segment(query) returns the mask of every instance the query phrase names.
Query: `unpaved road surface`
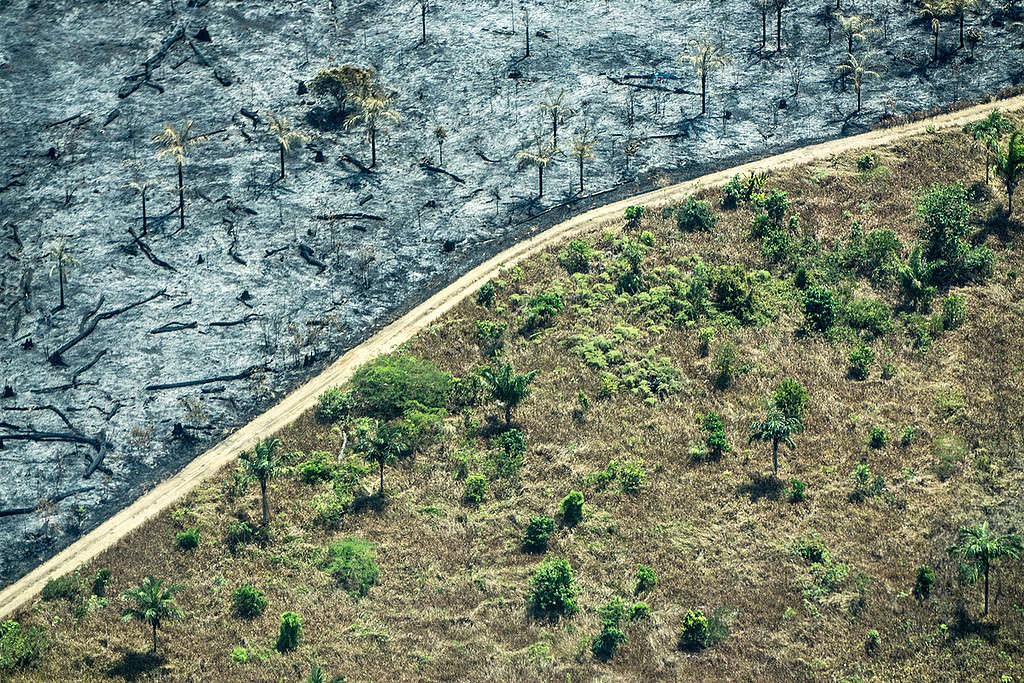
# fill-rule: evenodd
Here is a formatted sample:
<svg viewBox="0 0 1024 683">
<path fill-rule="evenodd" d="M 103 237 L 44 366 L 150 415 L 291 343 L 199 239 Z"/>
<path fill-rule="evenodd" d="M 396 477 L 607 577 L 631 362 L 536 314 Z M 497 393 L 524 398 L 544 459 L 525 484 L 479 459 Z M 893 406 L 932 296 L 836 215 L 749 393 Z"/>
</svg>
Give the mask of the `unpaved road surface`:
<svg viewBox="0 0 1024 683">
<path fill-rule="evenodd" d="M 586 231 L 596 230 L 620 220 L 626 207 L 636 204 L 654 208 L 685 197 L 697 188 L 723 185 L 735 174 L 763 170 L 779 170 L 854 150 L 882 146 L 934 129 L 954 128 L 984 116 L 994 108 L 1014 110 L 1024 107 L 1024 95 L 899 126 L 805 147 L 700 177 L 593 209 L 522 241 L 487 260 L 343 356 L 317 376 L 288 395 L 276 405 L 191 462 L 177 474 L 163 482 L 0 593 L 0 619 L 7 619 L 37 596 L 47 581 L 78 568 L 187 495 L 190 491 L 232 461 L 260 438 L 272 435 L 312 407 L 323 390 L 346 383 L 356 368 L 378 355 L 388 353 L 437 320 L 498 273 L 499 268 L 506 267 Z"/>
</svg>

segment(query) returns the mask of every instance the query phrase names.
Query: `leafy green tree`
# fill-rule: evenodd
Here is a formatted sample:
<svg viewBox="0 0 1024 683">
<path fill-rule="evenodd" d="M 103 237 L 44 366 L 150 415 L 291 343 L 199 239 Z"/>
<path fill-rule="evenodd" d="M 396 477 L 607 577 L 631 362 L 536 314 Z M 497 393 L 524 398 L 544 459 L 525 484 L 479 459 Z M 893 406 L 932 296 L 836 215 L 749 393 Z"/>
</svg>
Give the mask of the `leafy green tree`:
<svg viewBox="0 0 1024 683">
<path fill-rule="evenodd" d="M 1011 134 L 1005 149 L 996 146 L 996 172 L 1002 178 L 1007 194 L 1007 215 L 1011 215 L 1013 210 L 1013 198 L 1016 187 L 1024 170 L 1024 139 L 1019 131 L 1014 130 Z"/>
<path fill-rule="evenodd" d="M 989 584 L 990 568 L 992 564 L 1002 559 L 1019 559 L 1022 551 L 1022 541 L 1019 536 L 1010 534 L 1004 535 L 996 535 L 990 529 L 987 521 L 977 526 L 960 528 L 960 544 L 948 547 L 949 553 L 968 562 L 969 576 L 976 580 L 979 574 L 983 574 L 985 595 L 984 615 L 989 615 Z"/>
<path fill-rule="evenodd" d="M 975 141 L 981 144 L 985 151 L 985 180 L 986 184 L 990 182 L 990 172 L 993 149 L 997 148 L 1002 136 L 1014 129 L 1012 122 L 998 109 L 993 109 L 986 118 L 964 125 L 963 132 L 973 136 Z"/>
<path fill-rule="evenodd" d="M 573 570 L 568 561 L 562 558 L 548 558 L 543 561 L 537 569 L 533 578 L 530 600 L 536 614 L 548 616 L 570 616 L 578 611 L 576 596 L 578 589 Z"/>
<path fill-rule="evenodd" d="M 164 585 L 164 580 L 158 579 L 149 574 L 139 586 L 126 591 L 123 595 L 123 599 L 127 601 L 134 601 L 135 606 L 126 608 L 122 614 L 122 621 L 127 622 L 134 620 L 145 622 L 152 627 L 153 653 L 157 653 L 157 632 L 162 622 L 183 617 L 183 611 L 175 602 L 175 596 L 185 589 L 181 584 Z"/>
<path fill-rule="evenodd" d="M 386 465 L 393 463 L 410 452 L 411 448 L 407 438 L 409 434 L 399 425 L 392 425 L 382 421 L 374 420 L 373 428 L 364 434 L 357 444 L 356 451 L 377 465 L 379 469 L 379 493 L 382 497 L 384 491 L 384 469 Z"/>
<path fill-rule="evenodd" d="M 265 529 L 269 523 L 268 481 L 273 477 L 280 462 L 277 452 L 281 442 L 277 439 L 272 439 L 259 440 L 251 453 L 243 452 L 240 457 L 244 464 L 243 486 L 254 480 L 259 482 L 261 490 L 262 514 L 262 524 Z"/>
<path fill-rule="evenodd" d="M 773 469 L 776 476 L 778 469 L 778 451 L 780 445 L 785 445 L 791 450 L 795 450 L 795 445 L 792 439 L 792 435 L 799 431 L 801 426 L 797 419 L 788 417 L 781 411 L 773 406 L 768 411 L 764 420 L 752 422 L 748 444 L 755 441 L 770 442 L 772 446 Z"/>
<path fill-rule="evenodd" d="M 296 613 L 288 611 L 282 614 L 278 637 L 274 648 L 280 652 L 285 652 L 293 650 L 297 647 L 301 638 L 303 630 L 302 620 Z"/>
<path fill-rule="evenodd" d="M 492 399 L 502 404 L 504 408 L 506 425 L 511 425 L 512 411 L 522 403 L 529 395 L 531 391 L 530 385 L 540 371 L 536 370 L 524 374 L 516 373 L 511 363 L 507 362 L 500 366 L 483 369 L 480 376 L 488 386 Z"/>
<path fill-rule="evenodd" d="M 934 270 L 933 264 L 927 264 L 923 259 L 921 246 L 917 246 L 912 252 L 907 264 L 903 265 L 899 272 L 900 287 L 907 302 L 913 310 L 922 310 L 927 309 L 936 292 L 936 288 L 931 282 L 932 274 Z"/>
<path fill-rule="evenodd" d="M 773 405 L 787 418 L 792 419 L 798 422 L 802 431 L 809 401 L 809 394 L 800 382 L 794 378 L 790 377 L 784 379 L 777 388 L 772 399 Z"/>
<path fill-rule="evenodd" d="M 923 224 L 918 233 L 924 243 L 924 254 L 931 268 L 929 281 L 938 286 L 962 284 L 989 271 L 993 257 L 991 251 L 983 245 L 972 246 L 969 240 L 973 210 L 965 188 L 960 182 L 946 185 L 935 184 L 920 194 L 915 200 L 916 211 Z M 1015 153 L 1021 155 L 1014 164 L 1024 162 L 1024 145 Z M 1015 184 L 1018 170 L 1012 170 Z"/>
</svg>

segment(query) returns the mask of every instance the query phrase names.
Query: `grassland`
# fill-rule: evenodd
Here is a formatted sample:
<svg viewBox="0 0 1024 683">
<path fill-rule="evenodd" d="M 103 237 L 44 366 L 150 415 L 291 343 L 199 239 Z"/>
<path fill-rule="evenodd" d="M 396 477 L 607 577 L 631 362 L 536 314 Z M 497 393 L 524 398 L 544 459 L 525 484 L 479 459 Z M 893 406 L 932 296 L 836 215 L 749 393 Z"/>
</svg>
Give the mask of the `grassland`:
<svg viewBox="0 0 1024 683">
<path fill-rule="evenodd" d="M 371 470 L 353 488 L 353 507 L 332 526 L 317 518 L 334 489 L 331 482 L 305 483 L 300 463 L 317 458 L 333 464 L 344 442 L 349 473 L 356 469 L 350 425 L 323 424 L 309 414 L 278 435 L 289 466 L 269 483 L 272 518 L 266 542 L 227 543 L 227 529 L 242 519 L 259 526 L 259 487 L 240 492 L 233 468 L 196 490 L 180 508 L 139 530 L 80 573 L 110 568 L 109 604 L 59 600 L 35 602 L 18 620 L 46 628 L 49 644 L 40 660 L 16 675 L 39 680 L 130 678 L 293 680 L 305 677 L 313 662 L 347 679 L 990 680 L 1024 680 L 1022 564 L 1004 561 L 993 575 L 991 611 L 983 618 L 980 587 L 965 584 L 947 550 L 961 527 L 987 520 L 1000 532 L 1021 531 L 1022 316 L 1018 226 L 999 217 L 1006 198 L 997 185 L 972 193 L 972 240 L 994 250 L 990 276 L 938 294 L 929 314 L 907 312 L 895 281 L 857 273 L 876 264 L 855 259 L 851 228 L 894 230 L 907 258 L 921 224 L 913 205 L 924 187 L 984 178 L 984 153 L 966 134 L 927 134 L 863 155 L 848 155 L 769 176 L 765 190 L 784 190 L 799 221 L 781 258 L 750 233 L 757 208 L 722 209 L 719 188 L 697 193 L 713 203 L 718 222 L 711 231 L 680 232 L 674 215 L 648 214 L 637 225 L 584 237 L 593 250 L 588 273 L 569 275 L 554 250 L 502 274 L 490 305 L 469 300 L 403 349 L 462 379 L 493 362 L 477 321 L 504 325 L 501 356 L 522 371 L 539 369 L 532 394 L 513 415 L 528 445 L 519 473 L 496 470 L 490 439 L 504 429 L 502 408 L 487 399 L 452 401 L 436 439 L 385 472 L 386 497 L 374 496 L 376 473 Z M 571 488 L 585 493 L 587 510 L 581 524 L 557 527 L 545 555 L 568 559 L 579 583 L 578 614 L 553 621 L 532 615 L 526 593 L 542 555 L 523 552 L 519 544 L 530 516 L 551 515 Z M 148 656 L 148 630 L 119 620 L 122 594 L 149 573 L 182 584 L 183 618 L 162 625 L 159 657 Z M 782 378 L 795 377 L 810 393 L 806 427 L 781 454 L 778 478 L 772 475 L 770 447 L 747 438 Z M 381 576 L 365 597 L 354 599 L 324 571 L 327 545 L 350 535 L 374 542 Z M 651 617 L 622 625 L 628 639 L 607 663 L 593 657 L 590 640 L 602 629 L 598 609 L 614 597 L 647 602 Z M 680 650 L 679 631 L 685 612 L 725 607 L 736 613 L 728 637 L 707 650 Z M 826 333 L 807 331 L 802 297 L 809 286 L 826 286 L 839 300 L 839 322 Z M 699 418 L 711 410 L 721 415 L 730 451 L 718 460 L 706 460 Z M 232 612 L 231 592 L 245 581 L 265 591 L 269 607 L 253 619 Z M 751 298 L 742 321 L 715 297 L 729 265 Z M 297 651 L 280 653 L 273 648 L 281 615 L 288 610 L 300 614 L 305 630 Z M 849 326 L 865 299 L 881 301 L 893 313 L 876 316 L 878 335 Z M 557 293 L 565 308 L 524 330 L 532 300 Z M 627 245 L 645 245 L 638 287 L 621 287 Z M 464 502 L 464 477 L 477 471 L 489 475 L 489 493 L 479 506 Z M 942 324 L 943 296 L 963 296 L 968 316 L 961 326 Z M 814 567 L 793 550 L 814 537 L 828 546 L 830 561 Z M 865 380 L 851 378 L 849 353 L 863 344 L 874 354 Z M 920 565 L 936 569 L 930 599 L 911 594 Z M 851 475 L 862 462 L 882 484 L 857 496 Z M 709 306 L 691 311 L 694 283 L 703 271 L 710 279 Z M 634 598 L 637 565 L 655 569 L 659 585 Z M 608 463 L 641 462 L 644 475 L 636 489 Z M 198 527 L 198 548 L 177 549 L 174 534 Z M 734 347 L 732 382 L 721 381 L 719 362 Z M 806 483 L 806 500 L 790 502 L 791 479 Z M 867 445 L 873 426 L 887 431 L 884 447 Z"/>
</svg>

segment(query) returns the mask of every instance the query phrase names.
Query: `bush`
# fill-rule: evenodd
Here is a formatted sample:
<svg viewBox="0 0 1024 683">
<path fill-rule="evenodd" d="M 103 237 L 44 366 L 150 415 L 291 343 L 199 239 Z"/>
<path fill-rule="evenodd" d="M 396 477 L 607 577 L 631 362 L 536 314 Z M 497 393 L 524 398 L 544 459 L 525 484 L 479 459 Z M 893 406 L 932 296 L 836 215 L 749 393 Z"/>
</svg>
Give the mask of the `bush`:
<svg viewBox="0 0 1024 683">
<path fill-rule="evenodd" d="M 491 446 L 503 450 L 509 455 L 515 457 L 522 457 L 526 451 L 526 445 L 525 438 L 521 430 L 515 428 L 511 428 L 499 434 L 491 439 Z"/>
<path fill-rule="evenodd" d="M 917 570 L 913 594 L 920 599 L 929 599 L 935 579 L 934 571 L 928 565 L 922 565 Z"/>
<path fill-rule="evenodd" d="M 714 215 L 710 201 L 698 200 L 691 194 L 680 208 L 676 209 L 675 214 L 678 229 L 684 232 L 700 231 L 709 232 L 717 225 L 718 218 Z"/>
<path fill-rule="evenodd" d="M 27 668 L 41 657 L 43 651 L 47 644 L 46 632 L 43 628 L 36 626 L 25 628 L 18 621 L 9 620 L 0 623 L 0 673 L 13 671 Z"/>
<path fill-rule="evenodd" d="M 805 293 L 803 301 L 806 322 L 810 330 L 821 332 L 826 332 L 835 324 L 837 303 L 831 290 L 820 286 L 810 289 Z"/>
<path fill-rule="evenodd" d="M 326 481 L 330 481 L 333 477 L 334 465 L 327 460 L 329 454 L 321 452 L 313 452 L 314 459 L 306 461 L 299 465 L 298 470 L 301 480 L 308 484 L 313 484 Z"/>
<path fill-rule="evenodd" d="M 803 502 L 806 498 L 806 483 L 800 480 L 793 478 L 795 479 L 791 479 L 791 487 L 789 495 L 789 499 L 793 503 Z"/>
<path fill-rule="evenodd" d="M 546 291 L 536 295 L 529 300 L 526 307 L 523 332 L 528 333 L 535 331 L 552 323 L 555 316 L 565 308 L 561 292 L 555 291 Z"/>
<path fill-rule="evenodd" d="M 633 230 L 637 229 L 644 214 L 644 206 L 630 206 L 625 209 L 624 216 L 626 223 L 625 229 L 629 230 Z"/>
<path fill-rule="evenodd" d="M 636 581 L 633 593 L 637 594 L 651 590 L 658 584 L 658 579 L 653 569 L 639 564 L 636 574 Z"/>
<path fill-rule="evenodd" d="M 944 329 L 950 330 L 959 328 L 966 322 L 967 316 L 966 302 L 963 296 L 957 295 L 949 295 L 943 301 L 943 323 Z"/>
<path fill-rule="evenodd" d="M 885 429 L 880 427 L 872 427 L 869 432 L 868 441 L 868 445 L 870 448 L 877 449 L 883 448 L 888 442 L 888 435 Z"/>
<path fill-rule="evenodd" d="M 649 606 L 644 602 L 638 601 L 631 606 L 627 618 L 631 621 L 636 621 L 649 618 L 651 610 Z"/>
<path fill-rule="evenodd" d="M 622 491 L 630 493 L 634 493 L 640 490 L 640 488 L 646 484 L 646 472 L 641 458 L 629 460 L 625 460 L 618 465 L 616 473 Z"/>
<path fill-rule="evenodd" d="M 198 527 L 197 527 L 175 534 L 175 544 L 177 548 L 184 550 L 189 550 L 194 549 L 199 546 L 200 540 L 200 535 Z"/>
<path fill-rule="evenodd" d="M 733 176 L 727 184 L 722 188 L 721 205 L 724 209 L 735 209 L 746 199 L 745 188 L 740 176 L 738 174 Z"/>
<path fill-rule="evenodd" d="M 600 385 L 597 394 L 597 399 L 609 399 L 613 397 L 617 394 L 619 387 L 619 383 L 617 378 L 614 374 L 607 372 L 602 372 L 600 376 Z"/>
<path fill-rule="evenodd" d="M 730 452 L 732 448 L 727 444 L 724 429 L 724 425 L 719 415 L 712 411 L 703 417 L 702 428 L 708 434 L 705 438 L 705 444 L 707 449 L 705 457 L 711 460 L 715 460 L 719 459 L 726 453 Z"/>
<path fill-rule="evenodd" d="M 877 337 L 883 335 L 891 329 L 892 312 L 888 305 L 880 300 L 871 298 L 857 298 L 850 302 L 845 311 L 846 322 L 852 328 L 865 331 L 872 337 Z"/>
<path fill-rule="evenodd" d="M 232 602 L 235 612 L 240 616 L 246 618 L 252 618 L 262 614 L 267 605 L 267 601 L 263 591 L 257 589 L 247 583 L 244 583 L 232 592 Z"/>
<path fill-rule="evenodd" d="M 967 240 L 970 230 L 970 221 L 973 210 L 969 203 L 966 191 L 961 183 L 949 185 L 934 185 L 916 198 L 916 210 L 924 225 L 919 231 L 919 235 L 924 242 L 924 254 L 933 266 L 930 279 L 934 284 L 945 285 L 962 284 L 979 277 L 987 276 L 991 269 L 993 258 L 992 251 L 983 246 L 972 247 Z"/>
<path fill-rule="evenodd" d="M 917 438 L 917 427 L 907 425 L 903 429 L 901 435 L 900 445 L 904 447 L 908 446 Z"/>
<path fill-rule="evenodd" d="M 875 161 L 871 153 L 866 153 L 857 158 L 857 169 L 860 171 L 869 171 L 875 167 Z"/>
<path fill-rule="evenodd" d="M 618 646 L 627 642 L 627 638 L 623 632 L 615 625 L 605 622 L 601 632 L 596 636 L 594 636 L 591 645 L 591 650 L 595 657 L 603 661 L 608 661 L 614 654 Z"/>
<path fill-rule="evenodd" d="M 567 560 L 560 558 L 548 558 L 541 563 L 533 576 L 530 601 L 536 614 L 550 616 L 570 616 L 579 610 L 576 601 L 577 586 L 574 580 L 573 570 Z"/>
<path fill-rule="evenodd" d="M 79 573 L 74 571 L 74 573 L 51 579 L 47 582 L 41 592 L 41 598 L 45 601 L 53 601 L 58 599 L 62 599 L 72 601 L 77 598 L 82 587 L 83 581 Z"/>
<path fill-rule="evenodd" d="M 317 405 L 315 411 L 315 416 L 318 421 L 322 423 L 333 423 L 338 421 L 344 417 L 352 407 L 351 394 L 338 388 L 331 388 L 322 393 L 318 398 Z"/>
<path fill-rule="evenodd" d="M 881 639 L 877 629 L 870 629 L 865 643 L 865 648 L 866 652 L 871 653 L 875 652 L 881 644 Z"/>
<path fill-rule="evenodd" d="M 711 343 L 714 339 L 715 333 L 715 328 L 711 327 L 703 327 L 698 330 L 697 341 L 698 339 L 698 354 L 703 357 L 708 355 Z"/>
<path fill-rule="evenodd" d="M 710 629 L 708 620 L 701 610 L 691 609 L 684 615 L 682 627 L 680 634 L 680 645 L 682 649 L 701 649 L 707 647 L 710 643 Z"/>
<path fill-rule="evenodd" d="M 275 647 L 278 652 L 287 652 L 296 649 L 302 636 L 302 622 L 300 616 L 293 612 L 286 612 L 282 614 L 279 632 Z"/>
<path fill-rule="evenodd" d="M 102 568 L 94 574 L 93 579 L 92 591 L 97 596 L 102 598 L 105 594 L 106 587 L 111 582 L 111 571 L 107 568 Z"/>
<path fill-rule="evenodd" d="M 754 320 L 757 308 L 749 275 L 740 265 L 720 267 L 716 270 L 714 276 L 713 294 L 716 305 L 720 311 L 731 314 L 742 323 L 749 323 Z"/>
<path fill-rule="evenodd" d="M 548 542 L 555 529 L 555 519 L 545 516 L 536 516 L 531 518 L 522 541 L 522 547 L 526 552 L 541 553 L 547 550 Z"/>
<path fill-rule="evenodd" d="M 573 526 L 577 524 L 582 520 L 584 512 L 584 497 L 581 492 L 573 490 L 563 499 L 560 505 L 560 511 L 563 523 L 569 526 Z"/>
<path fill-rule="evenodd" d="M 488 493 L 488 481 L 485 475 L 479 473 L 468 476 L 464 482 L 463 491 L 463 500 L 470 505 L 479 505 L 485 500 Z"/>
<path fill-rule="evenodd" d="M 239 545 L 252 541 L 255 537 L 255 531 L 247 521 L 239 521 L 229 524 L 226 536 L 226 544 L 233 550 Z"/>
<path fill-rule="evenodd" d="M 379 581 L 380 573 L 375 561 L 376 547 L 370 542 L 357 537 L 348 537 L 330 545 L 327 550 L 329 555 L 326 571 L 351 595 L 357 599 L 366 595 L 372 586 Z"/>
<path fill-rule="evenodd" d="M 716 348 L 713 361 L 714 371 L 714 384 L 721 389 L 729 388 L 740 373 L 741 367 L 737 346 L 732 341 L 725 341 Z"/>
<path fill-rule="evenodd" d="M 773 395 L 773 404 L 785 417 L 799 421 L 802 426 L 806 417 L 809 395 L 807 391 L 799 381 L 791 377 L 782 380 Z"/>
<path fill-rule="evenodd" d="M 586 241 L 578 239 L 574 239 L 559 251 L 557 257 L 558 263 L 565 268 L 569 274 L 589 272 L 590 262 L 593 252 L 590 246 Z"/>
<path fill-rule="evenodd" d="M 857 462 L 854 471 L 851 475 L 854 489 L 851 498 L 855 501 L 861 501 L 881 494 L 885 487 L 885 481 L 882 475 L 872 478 L 869 466 L 866 464 Z"/>
<path fill-rule="evenodd" d="M 488 281 L 481 286 L 477 293 L 476 300 L 478 305 L 489 307 L 494 301 L 497 287 L 493 281 Z"/>
<path fill-rule="evenodd" d="M 857 380 L 864 380 L 868 377 L 870 368 L 874 361 L 874 353 L 866 344 L 860 344 L 851 351 L 848 356 L 850 377 Z"/>
<path fill-rule="evenodd" d="M 351 381 L 352 402 L 361 413 L 379 420 L 389 420 L 400 416 L 407 411 L 414 410 L 426 412 L 439 410 L 447 406 L 447 396 L 452 384 L 451 375 L 438 369 L 431 361 L 411 356 L 384 355 L 365 364 L 356 370 Z"/>
<path fill-rule="evenodd" d="M 903 245 L 893 230 L 889 229 L 870 231 L 864 240 L 859 262 L 855 264 L 859 272 L 867 276 L 873 281 L 879 284 L 893 282 L 897 276 L 900 268 Z"/>
<path fill-rule="evenodd" d="M 238 664 L 243 664 L 247 662 L 249 658 L 248 650 L 242 646 L 235 646 L 229 655 L 232 661 Z"/>
</svg>

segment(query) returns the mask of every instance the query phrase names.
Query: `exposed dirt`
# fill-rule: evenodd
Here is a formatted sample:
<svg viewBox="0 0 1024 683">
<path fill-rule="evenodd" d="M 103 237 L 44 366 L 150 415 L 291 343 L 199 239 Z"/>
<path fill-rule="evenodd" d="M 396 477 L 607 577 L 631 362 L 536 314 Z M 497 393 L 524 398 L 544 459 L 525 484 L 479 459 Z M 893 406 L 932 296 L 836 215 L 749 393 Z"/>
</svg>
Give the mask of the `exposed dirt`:
<svg viewBox="0 0 1024 683">
<path fill-rule="evenodd" d="M 816 7 L 800 6 L 784 12 L 782 52 L 760 52 L 760 17 L 745 3 L 578 3 L 436 3 L 427 16 L 427 42 L 421 45 L 417 10 L 406 2 L 190 2 L 39 2 L 0 0 L 0 230 L 3 247 L 0 382 L 14 393 L 1 401 L 5 434 L 0 509 L 27 507 L 83 487 L 95 487 L 0 523 L 0 585 L 7 584 L 117 511 L 386 322 L 511 242 L 568 211 L 802 144 L 863 131 L 882 116 L 930 108 L 1016 84 L 1023 59 L 1005 16 L 986 17 L 976 59 L 957 47 L 955 23 L 945 22 L 934 62 L 928 26 L 899 2 L 866 2 L 858 11 L 873 13 L 882 32 L 873 39 L 886 75 L 865 85 L 865 109 L 859 114 L 833 71 L 846 47 L 838 35 L 827 45 Z M 346 156 L 366 165 L 369 153 L 358 132 L 315 128 L 324 111 L 309 95 L 297 95 L 300 82 L 331 62 L 370 64 L 396 93 L 403 120 L 380 140 L 377 172 L 363 173 Z M 564 158 L 547 173 L 545 198 L 536 200 L 536 172 L 519 168 L 514 157 L 533 133 L 550 134 L 550 123 L 536 103 L 561 89 L 577 114 L 562 124 L 562 144 L 585 121 L 601 139 L 587 168 L 586 195 L 612 190 L 548 214 L 542 212 L 576 197 L 576 166 Z M 149 140 L 165 122 L 188 118 L 209 138 L 186 162 L 186 228 L 178 231 L 172 162 L 154 160 Z M 708 115 L 700 118 L 696 78 L 677 59 L 689 37 L 712 32 L 734 55 L 733 65 L 712 77 Z M 265 129 L 269 113 L 285 114 L 314 137 L 288 158 L 288 178 L 277 183 L 276 145 Z M 58 284 L 45 253 L 62 238 L 80 265 L 69 273 L 66 308 L 55 312 Z M 9 434 L 32 428 L 110 443 L 98 471 L 82 479 L 99 452 L 85 443 L 11 441 Z M 142 232 L 139 196 L 125 186 L 138 173 L 155 182 L 148 195 L 148 257 L 127 231 Z M 446 125 L 445 168 L 466 182 L 422 168 L 422 160 L 438 163 L 433 128 Z M 183 32 L 147 80 L 134 75 L 180 28 Z M 237 374 L 243 378 L 188 387 L 147 390 L 154 386 Z M 95 330 L 52 364 L 49 355 L 95 323 Z M 385 218 L 323 221 L 315 215 L 353 211 Z M 247 436 L 229 439 L 217 452 L 234 455 Z M 524 58 L 526 9 L 530 16 L 531 57 Z M 152 300 L 115 315 L 120 308 L 156 295 Z"/>
</svg>

